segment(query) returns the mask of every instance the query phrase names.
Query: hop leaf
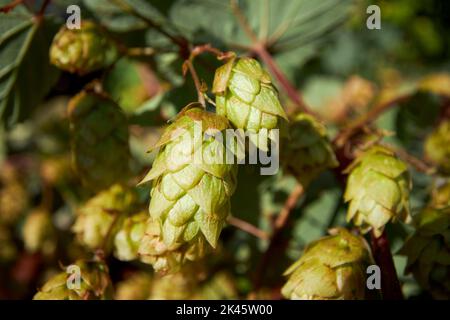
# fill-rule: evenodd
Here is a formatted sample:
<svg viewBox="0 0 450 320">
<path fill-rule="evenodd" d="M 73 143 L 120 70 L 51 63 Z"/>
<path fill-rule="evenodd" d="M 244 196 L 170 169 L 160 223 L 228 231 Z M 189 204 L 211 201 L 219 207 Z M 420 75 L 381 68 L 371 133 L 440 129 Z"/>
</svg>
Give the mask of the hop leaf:
<svg viewBox="0 0 450 320">
<path fill-rule="evenodd" d="M 300 183 L 304 186 L 308 185 L 318 174 L 328 168 L 336 167 L 338 163 L 331 145 L 328 139 L 325 126 L 316 120 L 313 116 L 305 114 L 298 114 L 290 125 L 289 138 L 286 140 L 282 150 L 283 163 L 289 173 L 295 176 Z"/>
<path fill-rule="evenodd" d="M 50 254 L 54 252 L 56 243 L 54 236 L 54 230 L 50 215 L 47 211 L 40 209 L 36 209 L 28 214 L 24 222 L 23 229 L 23 239 L 26 250 L 30 252 L 35 252 L 40 251 L 46 254 Z"/>
<path fill-rule="evenodd" d="M 425 149 L 426 157 L 438 166 L 441 171 L 445 174 L 450 174 L 450 119 L 441 123 L 437 129 L 426 139 L 425 144 Z"/>
<path fill-rule="evenodd" d="M 346 190 L 344 196 L 345 201 L 350 203 L 347 218 L 348 221 L 352 220 L 356 226 L 360 227 L 362 232 L 373 231 L 377 237 L 381 235 L 386 224 L 391 221 L 400 220 L 406 222 L 410 221 L 409 208 L 409 192 L 411 188 L 411 181 L 407 166 L 403 161 L 399 160 L 391 150 L 380 146 L 374 146 L 355 159 L 354 161 L 346 170 L 349 175 Z"/>
<path fill-rule="evenodd" d="M 412 273 L 422 287 L 430 291 L 433 296 L 437 299 L 443 299 L 448 300 L 450 297 L 450 207 L 439 209 L 431 207 L 427 207 L 414 217 L 415 231 L 406 241 L 400 253 L 408 258 L 405 273 Z"/>
<path fill-rule="evenodd" d="M 213 87 L 213 91 L 216 95 L 216 108 L 218 114 L 227 117 L 236 128 L 252 131 L 255 135 L 250 135 L 250 139 L 260 148 L 264 150 L 267 149 L 266 141 L 259 141 L 257 135 L 261 129 L 274 129 L 280 127 L 281 119 L 288 119 L 280 103 L 277 91 L 273 85 L 270 76 L 255 59 L 249 58 L 243 58 L 235 59 L 233 58 L 216 70 Z"/>
<path fill-rule="evenodd" d="M 114 241 L 114 254 L 119 260 L 126 261 L 135 260 L 138 256 L 138 251 L 141 239 L 142 239 L 145 233 L 146 227 L 146 222 L 148 218 L 148 214 L 145 212 L 141 212 L 132 216 L 125 218 L 119 230 L 115 236 Z"/>
<path fill-rule="evenodd" d="M 167 248 L 178 247 L 186 243 L 189 248 L 193 246 L 203 253 L 204 239 L 215 249 L 219 236 L 230 210 L 230 198 L 236 188 L 236 180 L 237 164 L 226 164 L 222 131 L 228 127 L 228 121 L 222 117 L 205 111 L 196 104 L 190 104 L 180 113 L 174 123 L 168 127 L 156 145 L 160 149 L 152 168 L 142 182 L 153 181 L 149 211 L 152 218 L 160 223 L 162 240 Z M 220 134 L 222 139 L 216 139 L 215 134 Z M 189 254 L 191 260 L 198 254 Z"/>
<path fill-rule="evenodd" d="M 76 73 L 82 75 L 107 67 L 117 60 L 119 53 L 117 47 L 97 25 L 90 21 L 83 21 L 80 29 L 68 29 L 65 25 L 61 27 L 60 31 L 55 35 L 50 50 L 50 62 L 54 65 L 61 69 L 72 73 Z"/>
<path fill-rule="evenodd" d="M 76 234 L 79 241 L 89 248 L 96 249 L 106 245 L 106 249 L 109 249 L 114 236 L 120 226 L 120 222 L 124 219 L 127 214 L 135 209 L 137 201 L 137 196 L 136 192 L 117 184 L 106 190 L 98 194 L 90 200 L 78 210 L 78 216 L 72 229 Z"/>
<path fill-rule="evenodd" d="M 112 286 L 107 265 L 101 262 L 79 260 L 73 265 L 79 268 L 79 283 L 75 279 L 78 274 L 69 272 L 62 272 L 50 278 L 36 294 L 33 299 L 36 300 L 90 300 L 111 299 L 112 291 Z"/>
<path fill-rule="evenodd" d="M 114 183 L 123 181 L 127 178 L 129 171 L 129 156 L 128 129 L 126 117 L 115 103 L 101 95 L 96 93 L 83 91 L 71 100 L 68 107 L 71 128 L 72 142 L 72 156 L 75 169 L 83 184 L 95 191 L 99 191 L 109 187 Z"/>
<path fill-rule="evenodd" d="M 342 228 L 329 230 L 331 235 L 318 240 L 307 246 L 302 257 L 289 268 L 284 274 L 289 277 L 282 289 L 282 293 L 285 297 L 290 299 L 313 300 L 364 299 L 366 296 L 366 289 L 365 272 L 366 268 L 372 261 L 368 247 L 365 241 L 362 237 L 354 235 Z"/>
</svg>

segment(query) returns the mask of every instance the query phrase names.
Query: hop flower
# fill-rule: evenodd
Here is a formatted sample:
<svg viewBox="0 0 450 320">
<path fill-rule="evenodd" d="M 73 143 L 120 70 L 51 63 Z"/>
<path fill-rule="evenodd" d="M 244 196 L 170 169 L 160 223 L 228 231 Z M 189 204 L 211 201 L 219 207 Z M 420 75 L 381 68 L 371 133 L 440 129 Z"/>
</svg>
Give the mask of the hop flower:
<svg viewBox="0 0 450 320">
<path fill-rule="evenodd" d="M 152 168 L 142 182 L 153 181 L 149 211 L 152 218 L 159 223 L 161 228 L 160 232 L 164 246 L 170 251 L 174 248 L 182 248 L 183 255 L 191 260 L 200 256 L 204 252 L 205 240 L 215 249 L 219 236 L 230 210 L 230 198 L 235 189 L 237 165 L 226 163 L 222 131 L 228 128 L 228 122 L 225 118 L 205 111 L 196 104 L 191 104 L 182 110 L 173 124 L 168 127 L 156 146 L 161 148 L 153 164 Z M 153 235 L 160 233 L 151 226 L 150 239 L 160 238 Z"/>
<path fill-rule="evenodd" d="M 61 272 L 49 279 L 35 295 L 33 300 L 100 300 L 112 298 L 112 285 L 109 277 L 109 273 L 107 265 L 101 262 L 79 260 L 73 265 L 67 267 L 67 272 Z"/>
<path fill-rule="evenodd" d="M 128 129 L 126 117 L 115 103 L 101 95 L 96 93 L 83 91 L 73 98 L 70 102 L 68 108 L 71 128 L 72 142 L 72 157 L 74 168 L 84 185 L 95 191 L 99 191 L 109 187 L 113 184 L 125 180 L 129 171 L 129 156 Z"/>
<path fill-rule="evenodd" d="M 330 230 L 331 235 L 318 240 L 308 245 L 305 250 L 303 256 L 288 269 L 284 275 L 289 276 L 288 280 L 282 289 L 282 293 L 285 297 L 290 299 L 313 300 L 327 300 L 350 299 L 358 300 L 366 298 L 366 289 L 365 272 L 366 268 L 371 262 L 371 256 L 367 244 L 363 238 L 352 234 L 347 230 L 340 228 Z"/>
<path fill-rule="evenodd" d="M 439 209 L 427 207 L 414 217 L 415 231 L 406 241 L 400 253 L 408 258 L 407 262 L 406 273 L 412 273 L 422 287 L 430 291 L 433 296 L 437 299 L 444 299 L 446 300 L 450 298 L 450 207 Z"/>
<path fill-rule="evenodd" d="M 250 136 L 255 145 L 264 150 L 267 149 L 266 141 L 260 141 L 256 135 L 259 134 L 261 129 L 273 129 L 281 127 L 282 119 L 288 119 L 281 105 L 278 97 L 278 93 L 272 83 L 270 75 L 265 71 L 257 61 L 251 58 L 241 58 L 237 59 L 233 58 L 216 70 L 213 87 L 212 91 L 216 94 L 216 109 L 218 114 L 226 116 L 235 127 L 251 131 L 256 134 Z"/>
<path fill-rule="evenodd" d="M 394 221 L 399 220 L 407 222 L 410 220 L 409 209 L 409 192 L 411 188 L 411 181 L 406 164 L 397 158 L 393 152 L 386 148 L 379 146 L 374 146 L 358 157 L 354 161 L 346 170 L 349 175 L 346 190 L 344 196 L 345 201 L 350 203 L 347 218 L 348 221 L 353 220 L 354 224 L 361 228 L 362 232 L 367 232 L 371 229 L 377 237 L 383 233 L 384 227 L 389 221 Z"/>
<path fill-rule="evenodd" d="M 69 29 L 64 25 L 54 37 L 50 50 L 50 62 L 62 70 L 83 75 L 107 67 L 117 60 L 119 53 L 117 47 L 97 25 L 90 21 L 83 21 L 80 29 Z"/>
<path fill-rule="evenodd" d="M 78 210 L 78 215 L 74 225 L 73 230 L 76 234 L 79 241 L 89 248 L 94 249 L 100 248 L 106 244 L 106 248 L 109 249 L 114 236 L 120 227 L 120 223 L 128 213 L 136 209 L 137 195 L 134 191 L 117 184 L 106 190 L 98 194 L 90 200 Z"/>
<path fill-rule="evenodd" d="M 30 252 L 35 252 L 40 251 L 46 254 L 52 254 L 56 248 L 56 244 L 54 236 L 54 230 L 50 214 L 45 210 L 40 209 L 36 209 L 29 213 L 24 222 L 23 229 L 23 239 L 26 250 Z"/>
<path fill-rule="evenodd" d="M 441 171 L 445 174 L 450 174 L 450 119 L 441 123 L 437 129 L 426 139 L 425 144 L 425 151 L 426 157 L 438 166 Z"/>
<path fill-rule="evenodd" d="M 145 212 L 141 212 L 124 219 L 122 224 L 114 239 L 114 255 L 120 260 L 125 261 L 129 261 L 138 258 L 138 251 L 141 239 L 142 239 L 145 233 L 146 227 L 146 222 L 148 218 L 148 214 Z"/>
<path fill-rule="evenodd" d="M 331 145 L 328 139 L 325 126 L 318 121 L 313 116 L 306 114 L 298 114 L 290 125 L 290 136 L 282 150 L 283 163 L 288 171 L 295 176 L 302 185 L 306 186 L 321 172 L 328 168 L 336 167 L 338 163 Z"/>
<path fill-rule="evenodd" d="M 150 295 L 153 282 L 152 278 L 149 274 L 142 272 L 137 272 L 132 275 L 128 278 L 118 283 L 116 289 L 115 296 L 115 300 L 144 300 L 148 299 Z"/>
<path fill-rule="evenodd" d="M 142 262 L 151 264 L 156 272 L 163 274 L 174 273 L 178 272 L 183 264 L 184 265 L 187 261 L 197 261 L 206 255 L 210 248 L 205 238 L 200 234 L 191 241 L 183 244 L 177 243 L 168 246 L 163 240 L 161 227 L 159 222 L 150 218 L 147 222 L 146 230 L 144 236 L 141 241 L 138 253 L 139 253 Z"/>
</svg>

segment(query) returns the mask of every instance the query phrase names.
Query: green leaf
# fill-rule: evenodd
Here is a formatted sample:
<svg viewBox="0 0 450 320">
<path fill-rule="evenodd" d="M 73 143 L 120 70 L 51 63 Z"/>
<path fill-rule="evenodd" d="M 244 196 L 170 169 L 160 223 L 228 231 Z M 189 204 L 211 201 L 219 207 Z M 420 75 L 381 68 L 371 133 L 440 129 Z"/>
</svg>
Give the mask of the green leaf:
<svg viewBox="0 0 450 320">
<path fill-rule="evenodd" d="M 33 109 L 37 106 L 57 80 L 58 70 L 49 64 L 48 51 L 53 36 L 56 30 L 51 21 L 43 20 L 39 21 L 35 19 L 19 6 L 13 12 L 6 14 L 1 14 L 0 27 L 0 119 L 10 125 L 23 118 Z M 1 6 L 6 1 L 0 1 Z"/>
<path fill-rule="evenodd" d="M 257 38 L 268 46 L 269 51 L 274 54 L 277 61 L 285 72 L 294 67 L 299 67 L 319 49 L 319 40 L 323 40 L 323 36 L 335 29 L 347 16 L 351 0 L 325 0 L 321 1 L 307 0 L 274 1 L 264 0 L 243 0 L 239 2 L 240 9 Z M 181 0 L 174 4 L 170 12 L 170 17 L 175 25 L 194 42 L 211 42 L 215 45 L 228 47 L 227 49 L 238 50 L 252 45 L 251 41 L 238 21 L 230 5 L 230 1 L 212 0 Z"/>
</svg>

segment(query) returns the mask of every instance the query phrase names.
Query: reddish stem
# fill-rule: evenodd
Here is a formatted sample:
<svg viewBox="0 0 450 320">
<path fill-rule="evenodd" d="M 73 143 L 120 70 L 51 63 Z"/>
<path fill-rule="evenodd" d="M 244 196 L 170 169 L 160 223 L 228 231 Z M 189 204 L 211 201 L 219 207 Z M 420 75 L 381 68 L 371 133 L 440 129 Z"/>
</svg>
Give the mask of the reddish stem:
<svg viewBox="0 0 450 320">
<path fill-rule="evenodd" d="M 378 238 L 371 232 L 371 241 L 372 253 L 376 263 L 381 269 L 381 289 L 382 295 L 384 300 L 403 300 L 403 296 L 399 280 L 398 279 L 391 251 L 388 238 L 385 230 L 382 235 Z"/>
</svg>

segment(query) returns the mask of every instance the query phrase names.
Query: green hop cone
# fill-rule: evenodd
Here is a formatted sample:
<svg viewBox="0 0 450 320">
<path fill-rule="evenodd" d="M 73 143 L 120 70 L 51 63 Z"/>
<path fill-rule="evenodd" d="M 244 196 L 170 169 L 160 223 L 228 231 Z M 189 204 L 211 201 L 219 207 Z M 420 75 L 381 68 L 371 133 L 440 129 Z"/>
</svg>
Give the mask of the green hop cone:
<svg viewBox="0 0 450 320">
<path fill-rule="evenodd" d="M 145 212 L 140 212 L 129 217 L 125 218 L 120 228 L 116 234 L 114 240 L 114 254 L 117 259 L 124 261 L 130 261 L 138 258 L 138 251 L 141 240 L 145 234 L 146 226 L 146 222 L 148 218 L 148 214 Z"/>
<path fill-rule="evenodd" d="M 199 104 L 195 103 L 187 106 L 180 112 L 175 121 L 165 131 L 156 146 L 160 149 L 151 169 L 142 182 L 153 181 L 149 211 L 152 218 L 160 223 L 162 240 L 168 248 L 185 244 L 196 246 L 203 246 L 204 239 L 209 243 L 211 247 L 215 248 L 220 234 L 230 210 L 230 198 L 236 187 L 237 164 L 226 164 L 226 153 L 224 141 L 224 130 L 228 128 L 228 121 L 223 117 L 204 111 Z"/>
<path fill-rule="evenodd" d="M 307 246 L 301 258 L 290 267 L 287 270 L 284 275 L 289 277 L 282 289 L 282 294 L 287 298 L 294 300 L 339 300 L 343 299 L 354 300 L 366 299 L 366 267 L 372 263 L 372 259 L 366 241 L 360 236 L 354 235 L 345 229 L 341 228 L 337 228 L 329 230 L 331 235 L 315 241 Z"/>
<path fill-rule="evenodd" d="M 440 124 L 436 130 L 426 139 L 425 144 L 425 153 L 427 158 L 437 165 L 442 172 L 447 175 L 450 174 L 450 120 L 446 120 Z"/>
<path fill-rule="evenodd" d="M 427 290 L 437 299 L 450 299 L 450 207 L 439 209 L 428 207 L 421 211 L 418 215 L 414 216 L 415 231 L 406 241 L 399 253 L 408 257 L 407 263 L 406 273 L 412 273 L 422 287 Z"/>
<path fill-rule="evenodd" d="M 354 161 L 346 170 L 349 175 L 344 196 L 345 201 L 350 203 L 347 216 L 347 221 L 353 220 L 353 223 L 361 229 L 363 233 L 373 230 L 374 234 L 378 237 L 383 233 L 385 225 L 389 222 L 399 220 L 406 222 L 410 221 L 409 206 L 409 192 L 411 188 L 411 179 L 406 164 L 395 156 L 394 152 L 386 148 L 379 146 L 373 146 L 361 155 L 357 157 Z"/>
<path fill-rule="evenodd" d="M 127 120 L 120 108 L 114 102 L 103 96 L 96 93 L 83 91 L 74 97 L 70 102 L 68 108 L 71 129 L 72 161 L 76 172 L 85 186 L 95 191 L 99 191 L 109 187 L 114 183 L 123 181 L 128 177 L 129 169 L 129 160 L 130 154 L 129 149 Z"/>
<path fill-rule="evenodd" d="M 153 279 L 149 274 L 142 272 L 136 272 L 126 279 L 118 283 L 116 287 L 115 294 L 115 300 L 145 300 L 149 298 L 152 286 Z"/>
<path fill-rule="evenodd" d="M 107 265 L 101 262 L 79 260 L 74 264 L 67 267 L 65 271 L 57 274 L 48 280 L 38 292 L 34 296 L 33 300 L 100 300 L 112 298 L 112 286 Z"/>
<path fill-rule="evenodd" d="M 72 229 L 75 232 L 80 243 L 91 249 L 97 249 L 105 246 L 108 252 L 112 244 L 113 238 L 120 226 L 122 221 L 128 214 L 134 210 L 137 202 L 137 195 L 135 191 L 124 187 L 118 184 L 113 186 L 109 189 L 99 193 L 78 209 L 78 215 Z"/>
<path fill-rule="evenodd" d="M 23 239 L 26 250 L 30 252 L 37 252 L 39 251 L 45 254 L 52 254 L 56 248 L 55 230 L 52 223 L 50 214 L 45 210 L 40 209 L 36 209 L 29 213 L 25 219 L 22 231 L 23 231 Z"/>
<path fill-rule="evenodd" d="M 303 186 L 306 186 L 319 174 L 326 169 L 336 167 L 338 164 L 336 157 L 327 135 L 326 127 L 311 115 L 305 114 L 300 114 L 295 117 L 294 121 L 290 123 L 289 139 L 285 140 L 285 145 L 282 149 L 282 160 L 285 167 Z"/>
<path fill-rule="evenodd" d="M 147 222 L 145 233 L 141 240 L 138 253 L 142 262 L 152 265 L 155 271 L 161 274 L 172 274 L 178 272 L 180 268 L 190 261 L 196 261 L 204 257 L 210 250 L 210 246 L 204 237 L 200 234 L 191 241 L 183 243 L 176 243 L 168 246 L 163 240 L 160 222 L 153 220 L 153 218 L 149 218 Z"/>
<path fill-rule="evenodd" d="M 279 100 L 277 91 L 273 84 L 270 76 L 255 59 L 249 58 L 232 58 L 225 64 L 216 70 L 213 86 L 212 90 L 216 96 L 216 110 L 219 115 L 226 116 L 236 128 L 250 131 L 258 135 L 263 128 L 269 130 L 282 127 L 283 119 L 287 121 L 287 117 Z M 262 140 L 263 136 L 262 134 L 259 139 L 256 135 L 250 135 L 250 139 L 260 148 L 266 151 L 267 147 L 267 138 Z"/>
<path fill-rule="evenodd" d="M 50 62 L 62 70 L 83 75 L 109 66 L 115 62 L 119 56 L 119 52 L 116 46 L 110 38 L 105 34 L 101 28 L 91 21 L 83 21 L 80 29 L 68 29 L 64 24 L 54 38 L 50 50 Z"/>
</svg>

